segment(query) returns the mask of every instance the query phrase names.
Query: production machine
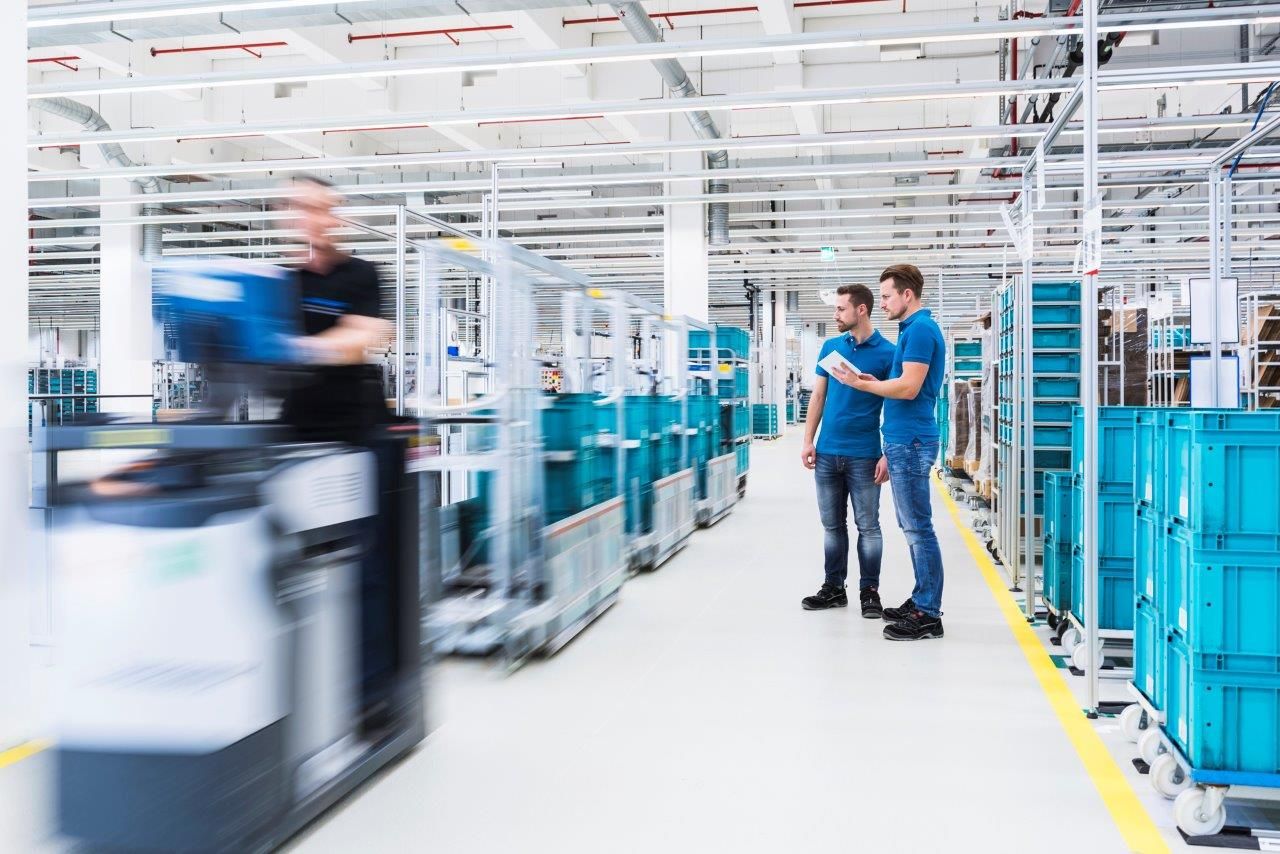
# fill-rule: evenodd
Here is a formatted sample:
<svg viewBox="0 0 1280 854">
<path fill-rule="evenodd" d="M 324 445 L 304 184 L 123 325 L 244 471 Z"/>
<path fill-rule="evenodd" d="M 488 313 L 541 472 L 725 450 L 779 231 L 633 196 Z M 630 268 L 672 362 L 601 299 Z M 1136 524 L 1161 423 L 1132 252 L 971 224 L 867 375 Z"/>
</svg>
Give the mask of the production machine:
<svg viewBox="0 0 1280 854">
<path fill-rule="evenodd" d="M 60 663 L 56 709 L 58 825 L 63 835 L 96 847 L 181 851 L 255 851 L 272 849 L 425 736 L 419 637 L 419 540 L 416 481 L 405 473 L 405 448 L 417 427 L 393 423 L 365 447 L 292 441 L 289 428 L 277 424 L 220 422 L 207 412 L 204 421 L 157 423 L 111 418 L 36 431 L 37 499 L 47 510 L 57 591 L 55 629 Z M 170 269 L 156 274 L 169 329 L 185 343 L 184 358 L 242 386 L 288 375 L 292 329 L 289 281 L 274 270 L 240 267 Z"/>
</svg>

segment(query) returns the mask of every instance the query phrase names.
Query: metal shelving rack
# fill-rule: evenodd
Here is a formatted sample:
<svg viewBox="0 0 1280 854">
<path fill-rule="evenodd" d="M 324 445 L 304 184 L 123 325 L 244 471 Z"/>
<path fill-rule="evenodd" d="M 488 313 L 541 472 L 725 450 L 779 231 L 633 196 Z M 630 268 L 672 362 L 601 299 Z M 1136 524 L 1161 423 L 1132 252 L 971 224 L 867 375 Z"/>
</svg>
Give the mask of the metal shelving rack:
<svg viewBox="0 0 1280 854">
<path fill-rule="evenodd" d="M 28 395 L 53 395 L 66 394 L 75 396 L 52 401 L 47 410 L 51 422 L 61 424 L 76 415 L 98 411 L 98 401 L 89 397 L 98 393 L 98 373 L 96 369 L 82 367 L 60 368 L 35 367 L 28 369 Z M 31 432 L 34 414 L 32 405 L 28 403 L 28 436 Z"/>
<path fill-rule="evenodd" d="M 1243 393 L 1249 410 L 1280 408 L 1280 294 L 1249 293 L 1240 298 L 1244 329 L 1248 330 L 1247 340 L 1240 346 L 1240 355 L 1245 366 Z"/>
</svg>

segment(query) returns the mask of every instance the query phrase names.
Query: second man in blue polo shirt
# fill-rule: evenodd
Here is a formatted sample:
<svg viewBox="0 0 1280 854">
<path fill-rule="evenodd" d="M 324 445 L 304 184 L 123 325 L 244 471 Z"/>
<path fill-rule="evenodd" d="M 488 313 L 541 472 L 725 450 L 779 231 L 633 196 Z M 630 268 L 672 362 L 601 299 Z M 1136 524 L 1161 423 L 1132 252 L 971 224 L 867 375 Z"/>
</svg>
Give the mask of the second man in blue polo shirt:
<svg viewBox="0 0 1280 854">
<path fill-rule="evenodd" d="M 845 607 L 848 603 L 846 588 L 849 553 L 847 508 L 851 503 L 858 532 L 859 588 L 863 617 L 878 619 L 883 615 L 878 592 L 883 538 L 879 526 L 880 486 L 887 478 L 887 469 L 878 463 L 881 456 L 880 427 L 883 398 L 829 380 L 829 373 L 818 364 L 815 387 L 809 403 L 802 460 L 805 467 L 814 471 L 824 535 L 825 579 L 818 593 L 801 600 L 806 611 Z M 869 318 L 875 299 L 870 289 L 862 285 L 847 285 L 837 288 L 834 319 L 841 334 L 824 342 L 819 362 L 834 351 L 871 376 L 884 380 L 890 373 L 895 348 L 874 329 Z"/>
</svg>

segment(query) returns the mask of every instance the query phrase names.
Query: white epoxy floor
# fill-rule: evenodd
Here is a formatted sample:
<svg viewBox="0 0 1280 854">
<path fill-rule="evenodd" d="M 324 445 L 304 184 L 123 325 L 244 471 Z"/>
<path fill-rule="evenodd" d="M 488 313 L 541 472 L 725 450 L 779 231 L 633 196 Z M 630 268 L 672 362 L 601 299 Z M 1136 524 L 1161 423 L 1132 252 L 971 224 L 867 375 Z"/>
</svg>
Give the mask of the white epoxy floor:
<svg viewBox="0 0 1280 854">
<path fill-rule="evenodd" d="M 1103 854 L 1128 850 L 1022 655 L 943 504 L 934 503 L 947 574 L 944 639 L 903 645 L 882 640 L 882 622 L 863 620 L 855 608 L 805 613 L 798 602 L 822 582 L 822 549 L 812 478 L 799 464 L 799 431 L 780 440 L 755 443 L 747 498 L 719 525 L 695 534 L 689 546 L 659 571 L 627 581 L 619 604 L 557 655 L 506 676 L 492 664 L 451 660 L 431 674 L 432 735 L 425 744 L 295 840 L 289 850 L 307 854 L 401 852 L 821 852 L 1034 851 L 1046 847 Z M 38 830 L 48 826 L 43 798 L 53 763 L 47 752 L 0 771 L 1 851 L 58 850 Z M 886 489 L 882 509 L 885 545 L 883 588 L 886 604 L 899 603 L 912 589 L 910 562 Z M 1170 817 L 1152 810 L 1172 847 L 1179 848 Z"/>
<path fill-rule="evenodd" d="M 939 851 L 1027 852 L 1051 839 L 1062 851 L 1121 852 L 1127 848 L 1045 699 L 942 504 L 934 512 L 946 560 L 945 639 L 902 645 L 881 639 L 882 623 L 862 619 L 855 608 L 805 613 L 798 602 L 822 583 L 822 548 L 812 478 L 799 464 L 799 432 L 793 429 L 785 439 L 754 444 L 747 499 L 716 527 L 696 533 L 686 550 L 655 573 L 628 581 L 618 605 L 555 657 L 505 677 L 482 663 L 449 662 L 436 673 L 436 730 L 424 747 L 295 843 L 298 852 L 438 850 L 476 852 Z M 897 604 L 911 592 L 911 567 L 886 489 L 882 515 L 886 545 L 883 580 L 886 603 Z"/>
</svg>

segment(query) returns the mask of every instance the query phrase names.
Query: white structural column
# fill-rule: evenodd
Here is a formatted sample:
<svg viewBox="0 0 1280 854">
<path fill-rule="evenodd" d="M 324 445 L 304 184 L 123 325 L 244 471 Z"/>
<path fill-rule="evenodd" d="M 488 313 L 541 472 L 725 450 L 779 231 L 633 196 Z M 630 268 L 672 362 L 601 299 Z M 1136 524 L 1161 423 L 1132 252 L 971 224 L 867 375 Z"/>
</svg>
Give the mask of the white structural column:
<svg viewBox="0 0 1280 854">
<path fill-rule="evenodd" d="M 101 229 L 99 390 L 103 395 L 150 394 L 152 387 L 151 369 L 153 337 L 150 266 L 142 257 L 142 227 L 135 225 L 110 225 L 105 222 L 139 216 L 138 207 L 130 205 L 112 205 L 103 208 L 104 224 Z M 128 412 L 150 412 L 150 400 L 140 399 L 103 401 L 103 411 Z M 113 179 L 102 181 L 102 195 L 128 195 L 137 192 L 130 182 Z"/>
<path fill-rule="evenodd" d="M 799 382 L 807 387 L 812 388 L 816 378 L 815 366 L 817 361 L 821 343 L 818 337 L 816 326 L 812 323 L 803 325 L 801 331 L 801 362 Z"/>
<path fill-rule="evenodd" d="M 664 311 L 671 316 L 685 315 L 703 321 L 709 320 L 708 249 L 706 230 L 706 206 L 700 203 L 665 205 L 664 213 Z M 668 155 L 668 170 L 702 169 L 705 164 L 702 152 L 685 152 Z M 678 196 L 698 195 L 704 191 L 700 181 L 673 181 L 667 185 L 666 194 Z M 669 116 L 672 139 L 693 139 L 693 133 L 682 115 Z"/>
<path fill-rule="evenodd" d="M 0 563 L 0 751 L 30 735 L 26 591 L 26 559 L 28 494 L 26 424 L 27 283 L 19 272 L 12 279 L 0 317 L 0 539 L 5 553 Z M 13 272 L 27 267 L 26 229 L 27 209 L 26 150 L 20 134 L 9 133 L 0 142 L 0 266 Z M 0 113 L 14 117 L 26 117 L 25 88 L 12 82 L 26 79 L 26 3 L 18 3 L 9 11 L 8 25 L 0 30 L 5 78 L 10 85 L 0 86 Z"/>
<path fill-rule="evenodd" d="M 772 340 L 773 348 L 772 361 L 772 375 L 769 380 L 770 384 L 769 392 L 770 396 L 769 402 L 778 407 L 778 421 L 780 430 L 785 422 L 787 360 L 787 303 L 785 291 L 775 291 L 772 307 L 772 316 L 771 320 L 773 328 Z"/>
</svg>

